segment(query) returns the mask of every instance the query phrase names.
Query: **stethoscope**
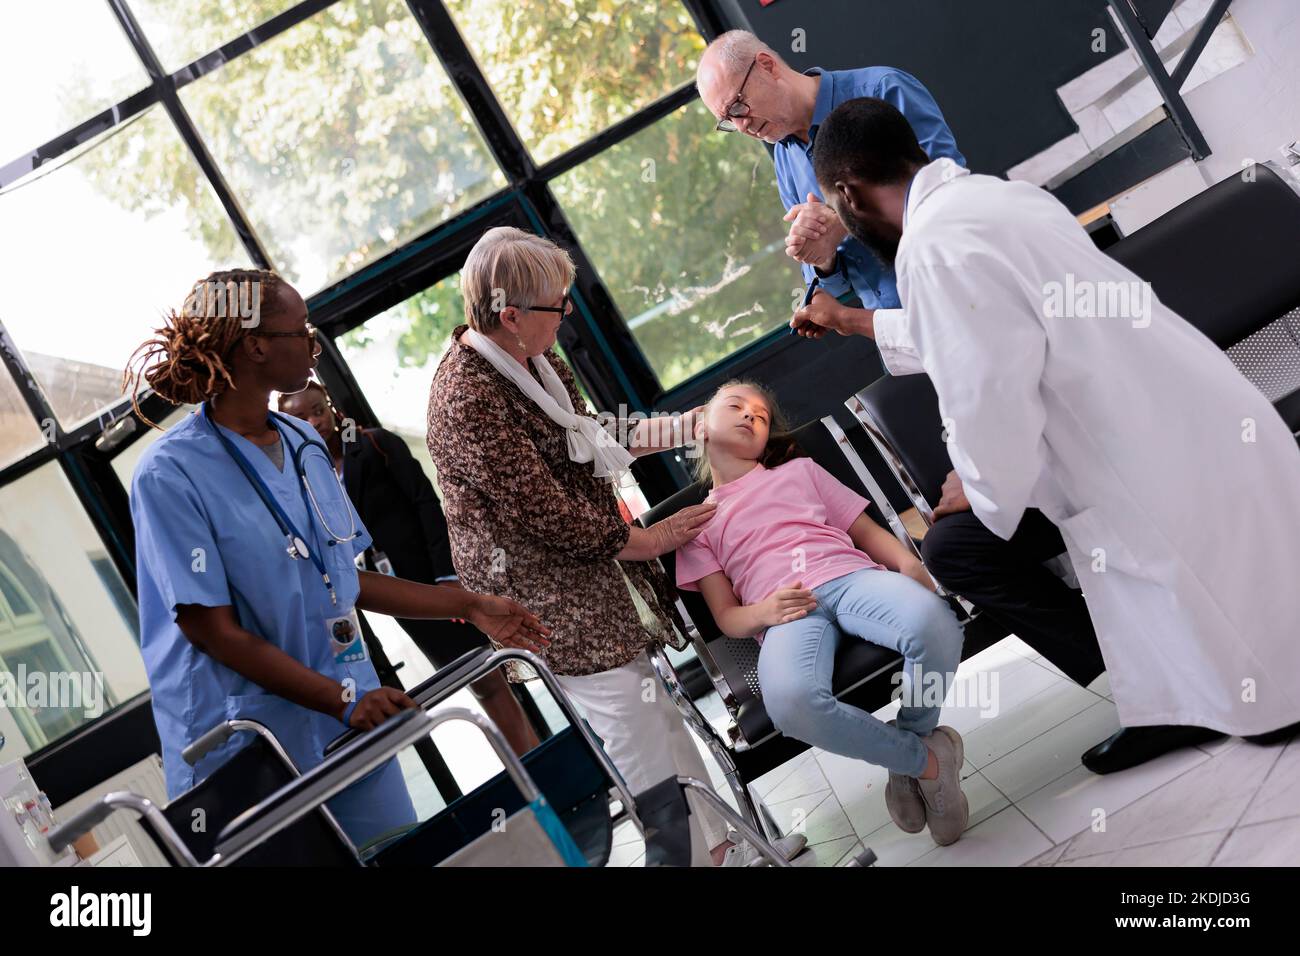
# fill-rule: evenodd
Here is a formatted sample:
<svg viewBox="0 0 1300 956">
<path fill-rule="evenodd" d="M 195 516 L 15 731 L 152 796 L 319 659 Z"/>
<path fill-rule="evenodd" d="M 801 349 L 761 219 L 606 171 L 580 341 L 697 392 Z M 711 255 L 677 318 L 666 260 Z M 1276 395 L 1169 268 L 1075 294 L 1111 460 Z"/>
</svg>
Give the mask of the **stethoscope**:
<svg viewBox="0 0 1300 956">
<path fill-rule="evenodd" d="M 292 420 L 274 411 L 268 411 L 268 421 L 279 431 L 286 452 L 290 446 L 283 426 L 287 425 L 304 440 L 289 455 L 300 482 L 300 493 L 310 521 L 313 511 L 321 529 L 329 538 L 325 545 L 332 547 L 359 537 L 355 515 L 351 508 L 346 509 L 351 527 L 346 535 L 340 535 L 330 527 L 307 476 L 306 456 L 312 453 L 320 454 L 334 478 L 343 501 L 347 501 L 346 492 L 334 468 L 332 458 L 324 444 L 302 432 Z M 295 560 L 308 559 L 315 565 L 329 594 L 332 605 L 337 605 L 336 593 L 323 559 L 308 547 L 305 540 L 246 457 L 211 419 L 206 401 L 201 407 L 200 413 L 244 475 L 276 522 L 286 541 L 286 552 Z"/>
</svg>

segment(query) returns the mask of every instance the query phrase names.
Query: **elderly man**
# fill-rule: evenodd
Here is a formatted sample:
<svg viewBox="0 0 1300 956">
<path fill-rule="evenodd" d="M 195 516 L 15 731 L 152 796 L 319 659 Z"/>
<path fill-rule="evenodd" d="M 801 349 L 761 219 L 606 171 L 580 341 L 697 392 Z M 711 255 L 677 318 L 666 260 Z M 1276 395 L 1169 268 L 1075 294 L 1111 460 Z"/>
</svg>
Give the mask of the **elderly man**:
<svg viewBox="0 0 1300 956">
<path fill-rule="evenodd" d="M 738 131 L 772 145 L 780 197 L 791 225 L 786 246 L 787 254 L 801 263 L 806 282 L 818 281 L 819 287 L 810 304 L 795 315 L 797 323 L 831 327 L 865 321 L 869 310 L 897 308 L 899 302 L 893 270 L 847 232 L 823 200 L 813 170 L 813 153 L 817 131 L 824 118 L 840 103 L 866 95 L 887 100 L 903 113 L 930 159 L 948 158 L 966 164 L 934 99 L 920 82 L 901 70 L 877 66 L 844 71 L 825 71 L 817 67 L 801 73 L 791 68 L 774 51 L 751 33 L 737 30 L 722 34 L 706 50 L 698 67 L 697 86 L 703 102 L 719 119 L 718 130 Z M 838 297 L 854 292 L 864 308 L 842 306 Z"/>
</svg>

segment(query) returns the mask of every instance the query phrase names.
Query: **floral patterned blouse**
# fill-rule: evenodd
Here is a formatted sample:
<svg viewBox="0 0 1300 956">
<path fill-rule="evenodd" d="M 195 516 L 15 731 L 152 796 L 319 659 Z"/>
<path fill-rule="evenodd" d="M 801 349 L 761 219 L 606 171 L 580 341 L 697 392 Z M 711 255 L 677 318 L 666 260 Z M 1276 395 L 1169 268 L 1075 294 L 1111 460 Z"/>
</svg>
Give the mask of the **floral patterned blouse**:
<svg viewBox="0 0 1300 956">
<path fill-rule="evenodd" d="M 685 627 L 676 608 L 674 591 L 659 561 L 615 561 L 631 534 L 609 480 L 594 477 L 592 463 L 574 463 L 568 458 L 565 431 L 460 338 L 467 325 L 454 330 L 451 344 L 433 377 L 427 421 L 428 448 L 438 471 L 455 568 L 466 589 L 513 598 L 538 615 L 553 631 L 543 657 L 557 675 L 583 676 L 623 666 L 656 640 L 640 616 L 628 584 L 638 589 L 662 636 L 680 648 Z M 585 414 L 586 404 L 567 365 L 552 348 L 545 355 L 564 384 L 578 413 Z"/>
</svg>

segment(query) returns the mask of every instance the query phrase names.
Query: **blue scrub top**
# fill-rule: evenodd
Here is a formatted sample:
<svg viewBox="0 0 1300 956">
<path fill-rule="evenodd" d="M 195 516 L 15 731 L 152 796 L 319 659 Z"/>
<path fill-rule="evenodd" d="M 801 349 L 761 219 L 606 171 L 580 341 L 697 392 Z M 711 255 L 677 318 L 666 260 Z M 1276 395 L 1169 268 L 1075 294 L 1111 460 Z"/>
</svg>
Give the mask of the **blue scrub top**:
<svg viewBox="0 0 1300 956">
<path fill-rule="evenodd" d="M 787 211 L 793 206 L 806 201 L 808 192 L 824 199 L 813 171 L 813 155 L 817 129 L 834 108 L 847 101 L 864 96 L 882 99 L 898 109 L 908 120 L 922 148 L 932 161 L 947 156 L 963 166 L 967 165 L 933 97 L 917 79 L 902 70 L 884 67 L 868 67 L 844 71 L 824 71 L 816 67 L 805 72 L 821 78 L 807 144 L 792 135 L 775 144 L 773 155 L 781 200 Z M 820 280 L 820 287 L 838 298 L 849 292 L 855 293 L 865 308 L 900 308 L 895 273 L 856 239 L 848 235 L 840 245 L 837 271 Z M 806 285 L 816 273 L 812 266 L 801 264 Z"/>
<path fill-rule="evenodd" d="M 214 422 L 194 413 L 165 433 L 143 454 L 132 479 L 131 507 L 135 529 L 142 653 L 151 689 L 170 799 L 193 787 L 249 741 L 249 733 L 239 733 L 191 767 L 181 757 L 182 750 L 214 725 L 235 717 L 258 720 L 272 731 L 302 772 L 320 763 L 324 746 L 348 728 L 338 719 L 300 706 L 271 693 L 198 650 L 176 625 L 177 605 L 233 606 L 241 626 L 316 671 L 339 682 L 354 681 L 356 700 L 380 684 L 370 661 L 337 663 L 325 621 L 345 615 L 354 607 L 360 587 L 354 558 L 372 543 L 352 505 L 330 472 L 310 470 L 312 489 L 331 528 L 341 537 L 355 525 L 360 534 L 353 540 L 328 546 L 329 537 L 303 500 L 292 453 L 310 437 L 294 423 L 283 427 L 284 469 L 278 469 L 262 449 L 235 432 L 221 428 L 227 439 L 243 453 L 314 553 L 323 555 L 338 599 L 334 606 L 314 562 L 290 557 L 283 533 L 247 478 L 213 431 Z M 394 760 L 329 803 L 355 843 L 414 819 L 414 811 Z M 360 811 L 362 819 L 345 819 L 352 791 L 383 776 L 387 796 L 372 794 Z"/>
</svg>

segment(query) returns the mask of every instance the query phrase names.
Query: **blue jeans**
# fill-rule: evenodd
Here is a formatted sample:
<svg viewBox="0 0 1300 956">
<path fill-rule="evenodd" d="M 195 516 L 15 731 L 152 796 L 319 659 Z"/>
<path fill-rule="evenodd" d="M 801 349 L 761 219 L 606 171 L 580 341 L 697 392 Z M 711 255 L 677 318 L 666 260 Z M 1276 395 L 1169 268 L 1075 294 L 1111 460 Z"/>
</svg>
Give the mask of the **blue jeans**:
<svg viewBox="0 0 1300 956">
<path fill-rule="evenodd" d="M 766 711 L 783 734 L 834 753 L 878 764 L 896 773 L 919 776 L 925 769 L 929 753 L 922 739 L 938 726 L 940 709 L 960 660 L 963 632 L 947 603 L 906 575 L 877 569 L 864 569 L 834 579 L 813 590 L 818 606 L 804 618 L 767 629 L 759 656 L 758 675 Z M 836 700 L 831 687 L 836 650 L 844 634 L 898 651 L 904 658 L 902 705 L 894 727 L 864 711 Z"/>
</svg>

